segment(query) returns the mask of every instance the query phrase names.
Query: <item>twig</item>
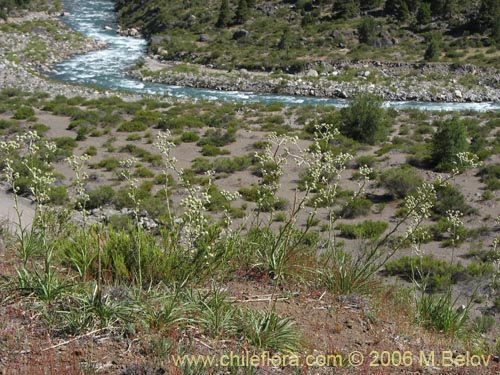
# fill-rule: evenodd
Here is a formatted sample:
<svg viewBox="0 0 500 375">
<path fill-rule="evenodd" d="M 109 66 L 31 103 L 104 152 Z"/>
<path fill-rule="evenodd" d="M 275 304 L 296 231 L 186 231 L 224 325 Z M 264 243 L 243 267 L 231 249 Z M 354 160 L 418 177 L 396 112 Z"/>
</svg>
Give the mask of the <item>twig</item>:
<svg viewBox="0 0 500 375">
<path fill-rule="evenodd" d="M 101 328 L 73 338 L 73 339 L 68 340 L 52 346 L 42 349 L 41 352 L 44 352 L 50 350 L 69 344 L 82 338 L 84 338 L 92 335 L 98 332 L 105 330 L 107 328 Z M 29 354 L 33 352 L 31 349 L 27 349 L 29 350 L 25 350 L 16 352 L 16 354 Z"/>
<path fill-rule="evenodd" d="M 325 295 L 326 293 L 326 292 L 325 290 L 319 298 L 318 301 L 321 301 Z"/>
<path fill-rule="evenodd" d="M 74 338 L 60 343 L 47 348 L 41 350 L 41 352 L 44 352 L 53 349 L 69 344 L 82 338 L 84 338 L 92 335 L 96 333 L 104 330 L 106 328 L 101 328 L 87 333 L 83 335 L 78 336 Z"/>
<path fill-rule="evenodd" d="M 284 301 L 289 299 L 287 297 L 279 298 L 275 298 L 269 297 L 267 298 L 250 299 L 246 300 L 235 300 L 231 302 L 236 303 L 246 303 L 261 302 L 280 301 Z"/>
<path fill-rule="evenodd" d="M 202 345 L 211 350 L 213 350 L 213 348 L 209 345 L 201 340 L 195 337 L 193 337 L 193 339 Z"/>
</svg>

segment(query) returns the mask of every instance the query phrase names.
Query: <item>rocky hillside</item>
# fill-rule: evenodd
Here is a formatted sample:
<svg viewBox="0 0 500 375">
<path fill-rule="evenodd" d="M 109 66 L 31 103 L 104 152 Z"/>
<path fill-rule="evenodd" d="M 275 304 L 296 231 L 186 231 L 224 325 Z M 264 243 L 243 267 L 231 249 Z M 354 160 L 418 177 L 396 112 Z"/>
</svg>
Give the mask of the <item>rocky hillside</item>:
<svg viewBox="0 0 500 375">
<path fill-rule="evenodd" d="M 187 1 L 173 0 L 160 1 L 128 0 L 116 0 L 116 6 L 120 22 L 125 29 L 135 28 L 150 39 L 150 51 L 168 60 L 198 63 L 224 69 L 241 68 L 252 70 L 280 70 L 290 73 L 303 71 L 309 62 L 370 59 L 381 61 L 444 61 L 462 64 L 493 65 L 499 56 L 498 45 L 500 38 L 500 3 L 496 0 L 467 0 L 460 2 L 453 0 L 344 0 L 340 1 L 322 0 L 191 0 Z"/>
</svg>

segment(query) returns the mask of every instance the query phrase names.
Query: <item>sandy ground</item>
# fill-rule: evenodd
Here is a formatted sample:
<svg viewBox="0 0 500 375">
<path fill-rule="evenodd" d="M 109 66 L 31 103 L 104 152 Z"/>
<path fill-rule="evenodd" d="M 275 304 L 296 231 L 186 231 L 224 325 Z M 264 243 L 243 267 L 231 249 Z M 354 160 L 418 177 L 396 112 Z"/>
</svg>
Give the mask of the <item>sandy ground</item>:
<svg viewBox="0 0 500 375">
<path fill-rule="evenodd" d="M 7 222 L 10 228 L 12 229 L 16 228 L 16 224 L 18 221 L 17 213 L 14 207 L 14 200 L 11 194 L 6 191 L 3 187 L 0 191 L 0 223 Z M 22 226 L 30 226 L 33 220 L 35 211 L 29 200 L 25 198 L 19 197 L 18 204 L 20 209 L 22 221 Z"/>
</svg>

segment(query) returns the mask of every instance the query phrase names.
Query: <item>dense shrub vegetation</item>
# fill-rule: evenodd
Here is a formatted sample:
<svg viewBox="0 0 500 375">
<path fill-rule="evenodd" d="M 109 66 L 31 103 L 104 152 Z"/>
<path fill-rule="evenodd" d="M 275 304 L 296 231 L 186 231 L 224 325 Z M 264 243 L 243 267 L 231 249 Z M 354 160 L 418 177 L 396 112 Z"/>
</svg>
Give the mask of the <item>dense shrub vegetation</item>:
<svg viewBox="0 0 500 375">
<path fill-rule="evenodd" d="M 121 23 L 128 27 L 139 27 L 148 37 L 159 36 L 152 39 L 149 47 L 151 52 L 161 51 L 167 59 L 209 64 L 222 68 L 245 68 L 255 70 L 280 70 L 294 73 L 308 68 L 302 57 L 308 55 L 308 61 L 315 61 L 343 59 L 345 55 L 342 49 L 348 48 L 347 57 L 356 60 L 360 58 L 395 59 L 405 58 L 415 60 L 425 59 L 431 61 L 443 59 L 441 50 L 450 51 L 447 55 L 494 64 L 494 54 L 491 50 L 488 57 L 465 56 L 467 47 L 483 47 L 484 51 L 500 42 L 500 8 L 495 0 L 468 1 L 463 2 L 428 0 L 390 0 L 370 1 L 348 0 L 337 1 L 313 0 L 308 1 L 300 0 L 284 1 L 280 0 L 252 1 L 245 0 L 231 1 L 225 0 L 205 2 L 196 0 L 188 2 L 177 0 L 160 1 L 118 0 L 116 6 Z M 441 39 L 435 37 L 442 34 L 446 36 Z M 457 57 L 448 59 L 454 61 Z"/>
</svg>

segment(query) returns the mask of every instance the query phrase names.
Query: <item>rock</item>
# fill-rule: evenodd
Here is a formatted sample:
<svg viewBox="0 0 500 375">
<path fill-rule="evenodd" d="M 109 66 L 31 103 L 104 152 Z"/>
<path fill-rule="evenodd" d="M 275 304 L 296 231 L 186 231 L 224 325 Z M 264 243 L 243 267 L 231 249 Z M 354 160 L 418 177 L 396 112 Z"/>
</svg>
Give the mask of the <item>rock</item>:
<svg viewBox="0 0 500 375">
<path fill-rule="evenodd" d="M 112 27 L 106 25 L 105 27 L 104 25 L 104 29 L 108 31 L 111 31 L 112 29 Z"/>
<path fill-rule="evenodd" d="M 250 34 L 247 30 L 243 29 L 240 29 L 233 33 L 232 39 L 235 40 L 241 39 L 244 38 L 248 38 Z"/>
<path fill-rule="evenodd" d="M 318 77 L 319 75 L 317 71 L 313 69 L 310 69 L 306 74 L 307 77 Z"/>
<path fill-rule="evenodd" d="M 45 35 L 47 34 L 47 30 L 45 28 L 41 27 L 35 27 L 32 29 L 32 33 L 40 35 Z"/>
<path fill-rule="evenodd" d="M 454 95 L 456 98 L 460 98 L 460 100 L 463 96 L 461 91 L 457 89 L 457 90 L 454 91 Z"/>
<path fill-rule="evenodd" d="M 199 39 L 200 42 L 209 42 L 211 41 L 211 37 L 207 34 L 200 34 Z"/>
<path fill-rule="evenodd" d="M 168 56 L 168 51 L 162 47 L 158 47 L 157 52 L 157 53 L 160 57 L 164 57 Z"/>
<path fill-rule="evenodd" d="M 150 44 L 153 45 L 165 43 L 169 43 L 171 40 L 172 39 L 168 36 L 153 36 L 150 41 Z"/>
<path fill-rule="evenodd" d="M 128 34 L 129 36 L 133 36 L 134 37 L 139 36 L 139 32 L 136 28 L 132 28 L 128 30 Z"/>
</svg>

